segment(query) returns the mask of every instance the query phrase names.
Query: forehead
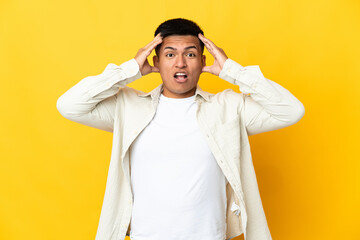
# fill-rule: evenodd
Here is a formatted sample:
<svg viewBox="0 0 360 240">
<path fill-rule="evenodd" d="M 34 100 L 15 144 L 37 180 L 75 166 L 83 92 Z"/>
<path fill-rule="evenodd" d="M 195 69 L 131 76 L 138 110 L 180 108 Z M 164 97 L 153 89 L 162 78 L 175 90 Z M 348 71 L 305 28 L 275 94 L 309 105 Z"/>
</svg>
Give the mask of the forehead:
<svg viewBox="0 0 360 240">
<path fill-rule="evenodd" d="M 187 47 L 191 46 L 195 46 L 199 51 L 200 49 L 199 37 L 198 39 L 197 37 L 190 35 L 170 35 L 172 36 L 165 37 L 163 40 L 160 50 L 162 50 L 167 47 L 171 47 L 180 50 Z"/>
</svg>

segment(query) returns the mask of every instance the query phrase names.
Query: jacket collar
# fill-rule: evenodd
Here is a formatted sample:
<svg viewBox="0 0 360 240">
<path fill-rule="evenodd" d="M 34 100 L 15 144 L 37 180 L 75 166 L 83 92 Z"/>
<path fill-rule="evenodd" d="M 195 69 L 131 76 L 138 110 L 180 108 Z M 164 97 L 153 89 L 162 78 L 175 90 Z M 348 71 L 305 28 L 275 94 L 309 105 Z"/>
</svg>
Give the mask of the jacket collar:
<svg viewBox="0 0 360 240">
<path fill-rule="evenodd" d="M 160 96 L 160 95 L 163 91 L 163 84 L 160 84 L 160 85 L 151 91 L 152 92 L 146 93 L 139 93 L 138 96 L 142 97 L 146 97 L 151 96 L 152 100 L 158 100 Z M 198 84 L 196 89 L 195 96 L 196 98 L 198 94 L 200 96 L 207 101 L 209 101 L 211 93 L 207 92 L 202 90 Z"/>
</svg>

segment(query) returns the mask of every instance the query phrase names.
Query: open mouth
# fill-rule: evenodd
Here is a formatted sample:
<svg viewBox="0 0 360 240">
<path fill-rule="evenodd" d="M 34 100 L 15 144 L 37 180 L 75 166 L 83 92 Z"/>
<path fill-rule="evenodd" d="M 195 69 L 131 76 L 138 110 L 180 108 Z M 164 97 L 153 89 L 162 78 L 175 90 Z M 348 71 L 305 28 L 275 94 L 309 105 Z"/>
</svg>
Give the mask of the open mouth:
<svg viewBox="0 0 360 240">
<path fill-rule="evenodd" d="M 184 82 L 186 81 L 188 77 L 186 73 L 182 72 L 178 72 L 174 74 L 174 77 L 177 82 Z"/>
</svg>

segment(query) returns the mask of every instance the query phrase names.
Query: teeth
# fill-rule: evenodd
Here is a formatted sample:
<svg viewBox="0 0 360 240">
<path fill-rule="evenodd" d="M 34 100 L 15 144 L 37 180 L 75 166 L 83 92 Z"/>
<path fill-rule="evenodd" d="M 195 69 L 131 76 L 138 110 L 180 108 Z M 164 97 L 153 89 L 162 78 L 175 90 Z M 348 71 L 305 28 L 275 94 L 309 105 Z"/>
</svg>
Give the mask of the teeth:
<svg viewBox="0 0 360 240">
<path fill-rule="evenodd" d="M 180 76 L 178 75 L 183 75 L 183 76 L 187 74 L 183 73 L 177 73 L 174 75 Z"/>
</svg>

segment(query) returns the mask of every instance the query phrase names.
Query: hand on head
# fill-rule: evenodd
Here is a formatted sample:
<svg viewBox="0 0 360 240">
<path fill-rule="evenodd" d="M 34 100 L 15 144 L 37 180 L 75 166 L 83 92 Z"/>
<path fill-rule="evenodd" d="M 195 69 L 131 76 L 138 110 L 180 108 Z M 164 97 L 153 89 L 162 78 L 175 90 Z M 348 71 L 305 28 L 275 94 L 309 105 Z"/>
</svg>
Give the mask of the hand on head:
<svg viewBox="0 0 360 240">
<path fill-rule="evenodd" d="M 151 42 L 144 47 L 140 49 L 139 50 L 135 57 L 135 59 L 139 65 L 140 71 L 142 75 L 143 76 L 153 72 L 159 72 L 159 70 L 157 67 L 153 66 L 150 65 L 147 59 L 147 58 L 156 47 L 159 43 L 160 45 L 163 39 L 159 32 Z"/>
<path fill-rule="evenodd" d="M 201 41 L 202 41 L 209 52 L 214 58 L 214 62 L 213 65 L 209 66 L 204 66 L 202 70 L 203 72 L 207 72 L 218 76 L 220 73 L 222 69 L 225 62 L 228 58 L 223 50 L 215 45 L 212 41 L 206 38 L 200 33 L 199 32 L 198 36 Z"/>
<path fill-rule="evenodd" d="M 228 58 L 223 49 L 218 47 L 210 40 L 206 38 L 200 32 L 197 37 L 202 41 L 209 52 L 214 58 L 214 63 L 210 66 L 204 66 L 201 72 L 207 72 L 218 76 L 222 69 L 225 62 Z M 162 43 L 163 39 L 160 33 L 155 36 L 155 37 L 151 42 L 144 47 L 139 50 L 135 57 L 135 59 L 139 65 L 140 71 L 143 76 L 153 72 L 159 72 L 158 68 L 150 65 L 147 58 L 156 47 L 158 45 Z"/>
</svg>

